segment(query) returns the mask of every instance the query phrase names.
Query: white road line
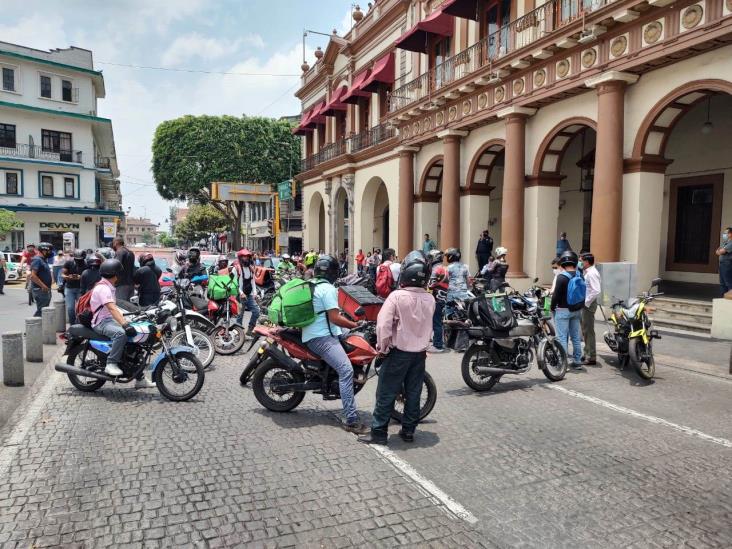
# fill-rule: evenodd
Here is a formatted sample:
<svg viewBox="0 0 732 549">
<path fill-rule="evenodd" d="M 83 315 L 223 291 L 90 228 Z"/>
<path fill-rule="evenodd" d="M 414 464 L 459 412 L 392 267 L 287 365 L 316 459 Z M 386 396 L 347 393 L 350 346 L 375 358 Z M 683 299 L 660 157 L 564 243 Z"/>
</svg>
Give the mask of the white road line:
<svg viewBox="0 0 732 549">
<path fill-rule="evenodd" d="M 425 478 L 408 463 L 399 457 L 385 446 L 375 445 L 368 445 L 378 453 L 388 462 L 403 474 L 411 479 L 435 498 L 448 510 L 457 517 L 471 524 L 477 523 L 478 519 L 460 504 L 434 484 L 433 482 Z"/>
<path fill-rule="evenodd" d="M 722 438 L 712 436 L 692 428 L 682 425 L 674 423 L 658 417 L 645 414 L 613 403 L 553 384 L 544 386 L 550 389 L 556 390 L 574 397 L 579 398 L 600 406 L 628 415 L 653 423 L 665 426 L 676 430 L 728 448 L 732 448 L 732 441 Z"/>
</svg>

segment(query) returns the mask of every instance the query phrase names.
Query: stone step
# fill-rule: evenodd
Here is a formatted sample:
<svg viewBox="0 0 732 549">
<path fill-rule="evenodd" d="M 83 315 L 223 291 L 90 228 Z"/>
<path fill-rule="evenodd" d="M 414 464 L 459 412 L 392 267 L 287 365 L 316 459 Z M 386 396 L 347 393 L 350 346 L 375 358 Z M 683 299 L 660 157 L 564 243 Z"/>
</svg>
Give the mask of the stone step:
<svg viewBox="0 0 732 549">
<path fill-rule="evenodd" d="M 699 322 L 668 318 L 660 318 L 653 315 L 652 320 L 654 326 L 660 329 L 667 328 L 675 330 L 682 330 L 688 332 L 703 334 L 711 334 L 711 324 L 703 324 Z"/>
<path fill-rule="evenodd" d="M 712 302 L 709 301 L 674 298 L 659 297 L 654 299 L 653 306 L 660 310 L 677 310 L 693 312 L 705 313 L 712 314 Z"/>
<path fill-rule="evenodd" d="M 651 316 L 654 318 L 658 318 L 674 320 L 679 320 L 711 325 L 712 321 L 712 313 L 702 312 L 688 311 L 677 309 L 665 309 L 657 308 L 655 313 Z"/>
</svg>

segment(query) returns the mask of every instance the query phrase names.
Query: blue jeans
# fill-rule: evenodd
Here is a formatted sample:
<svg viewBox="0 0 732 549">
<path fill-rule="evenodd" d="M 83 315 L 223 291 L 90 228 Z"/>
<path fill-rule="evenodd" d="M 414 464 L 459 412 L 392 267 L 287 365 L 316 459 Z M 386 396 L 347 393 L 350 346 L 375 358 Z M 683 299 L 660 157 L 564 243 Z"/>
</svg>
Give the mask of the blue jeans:
<svg viewBox="0 0 732 549">
<path fill-rule="evenodd" d="M 348 424 L 358 422 L 358 416 L 353 389 L 353 368 L 346 353 L 337 337 L 329 336 L 323 336 L 307 341 L 306 346 L 337 372 L 339 379 L 340 396 L 342 403 L 344 416 Z"/>
<path fill-rule="evenodd" d="M 70 288 L 66 287 L 64 292 L 64 296 L 69 324 L 71 325 L 76 324 L 75 306 L 81 294 L 80 288 Z"/>
<path fill-rule="evenodd" d="M 438 349 L 443 349 L 444 345 L 443 322 L 443 310 L 445 306 L 444 302 L 436 301 L 432 322 L 433 326 L 433 332 L 432 345 Z"/>
<path fill-rule="evenodd" d="M 104 320 L 92 329 L 99 334 L 110 338 L 111 342 L 111 348 L 107 358 L 107 364 L 119 364 L 122 358 L 127 339 L 125 329 L 112 318 L 109 318 Z"/>
<path fill-rule="evenodd" d="M 720 261 L 719 266 L 719 273 L 721 290 L 723 295 L 732 289 L 732 261 L 726 260 L 728 261 Z"/>
<path fill-rule="evenodd" d="M 34 313 L 34 317 L 42 317 L 42 309 L 50 304 L 51 298 L 51 293 L 50 289 L 46 291 L 34 285 L 32 288 L 32 295 L 36 305 L 36 312 Z"/>
<path fill-rule="evenodd" d="M 240 312 L 237 318 L 237 322 L 241 325 L 243 325 L 244 312 L 248 310 L 251 314 L 248 325 L 250 329 L 255 326 L 260 315 L 260 310 L 252 293 L 244 298 L 239 298 L 240 306 Z"/>
<path fill-rule="evenodd" d="M 582 310 L 570 311 L 569 309 L 557 308 L 554 317 L 557 336 L 568 357 L 577 364 L 581 363 L 582 359 L 581 326 L 581 320 Z M 573 355 L 569 355 L 569 338 L 572 341 Z"/>
</svg>

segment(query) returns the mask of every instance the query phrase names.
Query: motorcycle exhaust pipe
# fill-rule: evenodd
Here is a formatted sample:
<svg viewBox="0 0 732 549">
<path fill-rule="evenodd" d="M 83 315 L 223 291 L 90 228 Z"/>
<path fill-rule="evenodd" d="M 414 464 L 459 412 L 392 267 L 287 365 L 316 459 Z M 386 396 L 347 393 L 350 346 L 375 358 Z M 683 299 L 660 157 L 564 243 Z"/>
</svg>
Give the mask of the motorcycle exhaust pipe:
<svg viewBox="0 0 732 549">
<path fill-rule="evenodd" d="M 522 374 L 528 371 L 529 367 L 523 368 L 519 370 L 513 369 L 509 369 L 489 367 L 481 367 L 479 366 L 475 368 L 476 373 L 483 375 L 494 375 L 517 374 Z"/>
<path fill-rule="evenodd" d="M 94 372 L 87 370 L 63 363 L 57 363 L 55 366 L 55 370 L 60 372 L 73 374 L 80 377 L 90 377 L 96 379 L 108 381 L 113 381 L 115 378 L 106 374 Z"/>
</svg>

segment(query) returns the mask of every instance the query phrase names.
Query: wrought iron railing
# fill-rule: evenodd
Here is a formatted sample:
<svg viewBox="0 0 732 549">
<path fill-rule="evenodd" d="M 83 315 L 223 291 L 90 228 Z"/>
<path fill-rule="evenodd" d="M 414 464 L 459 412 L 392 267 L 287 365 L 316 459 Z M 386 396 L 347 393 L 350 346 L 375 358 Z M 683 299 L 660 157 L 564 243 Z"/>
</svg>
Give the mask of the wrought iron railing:
<svg viewBox="0 0 732 549">
<path fill-rule="evenodd" d="M 95 159 L 95 167 L 102 169 L 110 169 L 111 164 L 110 162 L 110 158 L 108 157 L 103 157 L 97 156 Z"/>
<path fill-rule="evenodd" d="M 350 137 L 349 139 L 350 145 L 350 152 L 355 153 L 380 143 L 395 136 L 395 127 L 384 124 L 382 124 L 363 131 Z"/>
<path fill-rule="evenodd" d="M 54 161 L 59 162 L 82 163 L 82 151 L 65 150 L 55 151 L 51 151 L 45 150 L 41 147 L 34 145 L 20 144 L 16 144 L 15 147 L 0 146 L 0 156 L 9 156 L 13 157 Z"/>
<path fill-rule="evenodd" d="M 340 139 L 333 143 L 328 144 L 322 148 L 319 152 L 320 158 L 320 162 L 325 162 L 332 159 L 337 157 L 346 153 L 346 149 L 347 141 L 344 139 Z"/>
</svg>

